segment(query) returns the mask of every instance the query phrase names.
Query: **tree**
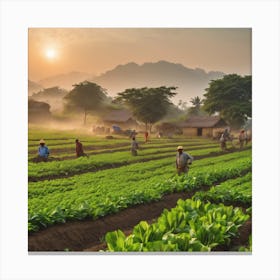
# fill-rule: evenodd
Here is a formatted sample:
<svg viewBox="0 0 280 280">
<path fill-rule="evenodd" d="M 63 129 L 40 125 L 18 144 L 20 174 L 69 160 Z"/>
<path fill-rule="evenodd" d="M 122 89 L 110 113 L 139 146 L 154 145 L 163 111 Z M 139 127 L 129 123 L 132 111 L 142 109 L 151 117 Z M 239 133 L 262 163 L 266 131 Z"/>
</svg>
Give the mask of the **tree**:
<svg viewBox="0 0 280 280">
<path fill-rule="evenodd" d="M 201 98 L 199 96 L 195 96 L 197 97 L 191 98 L 190 102 L 191 102 L 193 106 L 189 109 L 188 115 L 201 115 L 202 113 L 201 109 L 202 103 L 203 103 Z"/>
<path fill-rule="evenodd" d="M 53 86 L 55 87 L 45 88 L 43 89 L 38 92 L 33 94 L 32 97 L 34 99 L 45 98 L 56 98 L 61 97 L 61 98 L 65 96 L 65 95 L 69 92 L 64 89 L 57 87 L 59 86 Z"/>
<path fill-rule="evenodd" d="M 177 105 L 177 106 L 180 110 L 185 111 L 187 110 L 187 102 L 180 99 Z"/>
<path fill-rule="evenodd" d="M 148 88 L 146 87 L 137 89 L 135 88 L 127 89 L 123 92 L 118 94 L 116 101 L 121 102 L 128 106 L 132 111 L 133 114 L 136 119 L 144 123 L 148 131 L 148 124 L 151 132 L 153 124 L 163 118 L 167 112 L 168 108 L 172 104 L 169 99 L 177 94 L 174 90 L 176 90 L 176 87 L 167 87 L 163 86 L 156 88 Z"/>
<path fill-rule="evenodd" d="M 252 85 L 251 76 L 246 76 L 242 77 L 236 74 L 229 74 L 231 75 L 226 75 L 221 79 L 213 80 L 209 83 L 209 87 L 206 89 L 206 93 L 204 95 L 204 110 L 210 114 L 219 113 L 222 118 L 226 121 L 233 127 L 238 128 L 243 125 L 248 118 L 252 116 Z"/>
<path fill-rule="evenodd" d="M 41 122 L 47 120 L 48 120 L 51 118 L 50 105 L 48 104 L 49 103 L 36 101 L 31 98 L 29 98 L 28 101 L 28 121 L 31 122 Z"/>
<path fill-rule="evenodd" d="M 69 110 L 83 110 L 84 114 L 84 124 L 86 124 L 86 118 L 88 113 L 97 110 L 101 109 L 106 99 L 106 91 L 102 87 L 97 84 L 90 82 L 86 81 L 81 83 L 73 85 L 74 87 L 64 98 L 66 101 L 66 109 Z"/>
<path fill-rule="evenodd" d="M 68 91 L 59 87 L 55 86 L 56 87 L 46 88 L 45 89 L 38 91 L 40 92 L 35 93 L 32 95 L 32 99 L 39 101 L 47 102 L 51 106 L 51 110 L 52 112 L 59 111 L 63 109 L 63 99 L 68 93 Z"/>
</svg>

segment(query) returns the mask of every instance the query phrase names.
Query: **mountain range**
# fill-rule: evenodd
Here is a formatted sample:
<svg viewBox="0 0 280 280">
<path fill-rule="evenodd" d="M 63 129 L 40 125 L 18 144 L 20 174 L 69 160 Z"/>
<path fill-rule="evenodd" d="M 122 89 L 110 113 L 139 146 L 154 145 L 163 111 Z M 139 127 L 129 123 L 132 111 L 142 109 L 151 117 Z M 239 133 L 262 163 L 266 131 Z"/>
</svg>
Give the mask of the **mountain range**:
<svg viewBox="0 0 280 280">
<path fill-rule="evenodd" d="M 86 80 L 94 82 L 105 88 L 110 96 L 114 96 L 119 92 L 121 92 L 128 88 L 169 86 L 176 86 L 178 94 L 174 99 L 186 101 L 193 97 L 197 96 L 202 97 L 211 80 L 223 77 L 225 73 L 217 71 L 206 72 L 205 70 L 198 68 L 193 69 L 177 63 L 173 63 L 166 61 L 159 61 L 154 63 L 150 62 L 139 65 L 133 62 L 117 66 L 113 69 L 106 72 L 98 76 L 92 76 L 88 73 L 74 72 L 54 76 L 38 81 L 38 84 L 45 88 L 49 87 L 58 86 L 70 90 L 73 84 Z"/>
</svg>

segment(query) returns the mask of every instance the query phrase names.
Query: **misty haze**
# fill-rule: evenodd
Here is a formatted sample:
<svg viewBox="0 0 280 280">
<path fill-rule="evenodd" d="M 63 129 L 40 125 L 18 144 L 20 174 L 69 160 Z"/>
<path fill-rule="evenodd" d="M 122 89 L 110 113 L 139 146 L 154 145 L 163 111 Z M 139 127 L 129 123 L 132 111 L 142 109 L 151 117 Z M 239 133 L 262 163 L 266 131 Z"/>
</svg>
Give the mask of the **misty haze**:
<svg viewBox="0 0 280 280">
<path fill-rule="evenodd" d="M 101 254 L 105 252 L 208 252 L 252 252 L 252 87 L 251 64 L 251 29 L 245 28 L 88 28 L 29 28 L 28 87 L 28 252 L 97 252 Z"/>
</svg>

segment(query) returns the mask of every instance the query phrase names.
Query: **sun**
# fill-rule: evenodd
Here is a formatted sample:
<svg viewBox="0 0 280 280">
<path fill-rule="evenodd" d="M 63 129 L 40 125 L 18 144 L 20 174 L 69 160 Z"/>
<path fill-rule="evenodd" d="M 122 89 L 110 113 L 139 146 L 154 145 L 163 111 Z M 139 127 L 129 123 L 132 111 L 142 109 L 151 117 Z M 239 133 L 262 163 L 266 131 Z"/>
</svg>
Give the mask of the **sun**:
<svg viewBox="0 0 280 280">
<path fill-rule="evenodd" d="M 57 54 L 55 50 L 56 49 L 48 48 L 50 49 L 46 49 L 45 54 L 46 58 L 50 60 L 54 59 L 55 57 L 56 59 Z"/>
</svg>

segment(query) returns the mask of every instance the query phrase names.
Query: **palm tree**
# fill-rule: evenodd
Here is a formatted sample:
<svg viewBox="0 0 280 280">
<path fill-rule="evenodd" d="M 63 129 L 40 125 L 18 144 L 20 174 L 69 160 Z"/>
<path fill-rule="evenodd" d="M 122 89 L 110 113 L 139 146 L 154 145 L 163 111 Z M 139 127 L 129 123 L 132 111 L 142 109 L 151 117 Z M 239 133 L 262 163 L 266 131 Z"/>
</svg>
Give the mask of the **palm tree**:
<svg viewBox="0 0 280 280">
<path fill-rule="evenodd" d="M 203 102 L 200 97 L 197 96 L 193 98 L 192 97 L 190 101 L 193 106 L 189 109 L 188 115 L 192 115 L 196 116 L 202 114 L 201 107 Z"/>
<path fill-rule="evenodd" d="M 203 102 L 199 96 L 195 96 L 197 97 L 191 98 L 190 102 L 192 103 L 193 107 L 195 107 L 195 109 L 200 110 L 200 108 Z"/>
</svg>

